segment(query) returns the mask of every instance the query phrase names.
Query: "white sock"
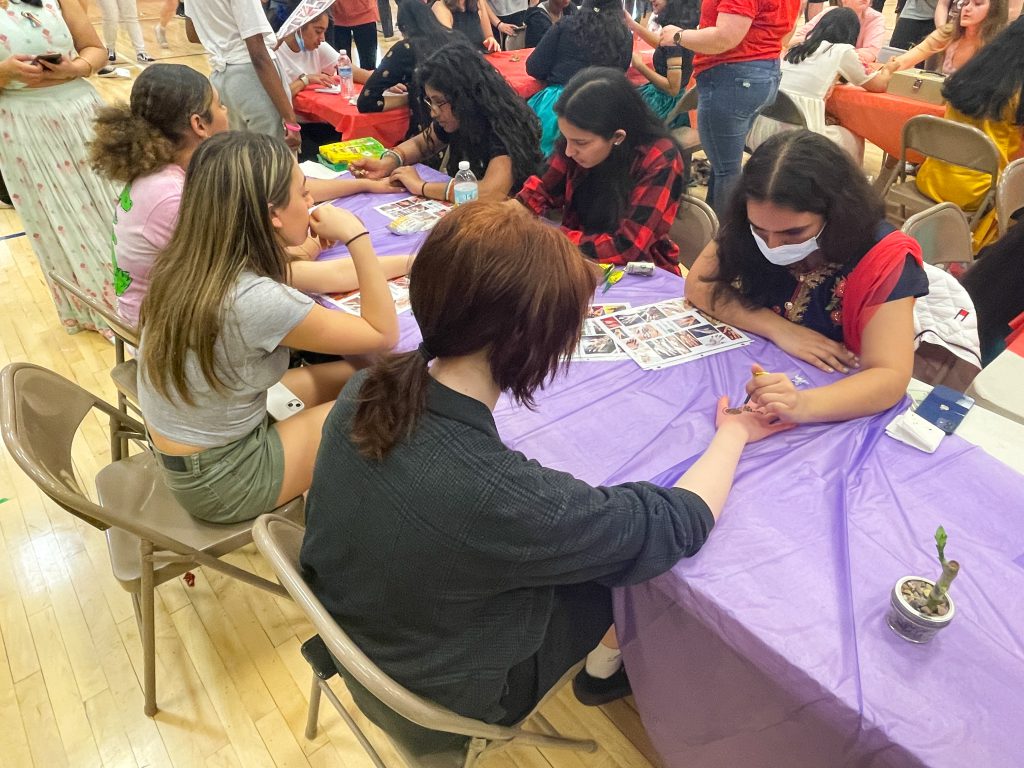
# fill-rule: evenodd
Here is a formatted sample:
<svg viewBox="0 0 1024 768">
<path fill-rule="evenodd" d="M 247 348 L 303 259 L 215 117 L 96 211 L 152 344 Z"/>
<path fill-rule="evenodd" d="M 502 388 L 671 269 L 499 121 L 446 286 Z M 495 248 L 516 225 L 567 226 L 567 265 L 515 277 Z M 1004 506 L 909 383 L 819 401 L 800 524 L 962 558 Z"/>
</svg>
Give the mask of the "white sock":
<svg viewBox="0 0 1024 768">
<path fill-rule="evenodd" d="M 603 679 L 609 678 L 621 668 L 622 664 L 621 650 L 608 647 L 600 643 L 596 648 L 589 653 L 586 659 L 586 672 L 593 677 Z"/>
</svg>

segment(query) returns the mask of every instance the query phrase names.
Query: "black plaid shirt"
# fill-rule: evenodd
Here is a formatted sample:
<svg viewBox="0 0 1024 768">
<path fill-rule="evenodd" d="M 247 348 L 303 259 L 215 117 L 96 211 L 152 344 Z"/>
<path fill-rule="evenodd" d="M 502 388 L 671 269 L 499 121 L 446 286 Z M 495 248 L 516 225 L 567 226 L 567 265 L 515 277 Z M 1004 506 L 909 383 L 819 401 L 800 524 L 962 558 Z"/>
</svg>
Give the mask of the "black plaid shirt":
<svg viewBox="0 0 1024 768">
<path fill-rule="evenodd" d="M 662 573 L 700 548 L 714 523 L 702 499 L 683 489 L 665 489 L 643 482 L 595 488 L 565 473 L 548 469 L 503 445 L 490 412 L 483 404 L 431 380 L 427 408 L 413 436 L 399 444 L 381 464 L 360 457 L 347 436 L 363 374 L 357 374 L 346 387 L 326 421 L 307 506 L 307 529 L 300 559 L 314 592 L 354 640 L 385 672 L 415 692 L 464 715 L 496 722 L 506 714 L 499 704 L 510 668 L 535 654 L 547 630 L 555 586 L 595 581 L 610 586 L 641 582 Z"/>
</svg>

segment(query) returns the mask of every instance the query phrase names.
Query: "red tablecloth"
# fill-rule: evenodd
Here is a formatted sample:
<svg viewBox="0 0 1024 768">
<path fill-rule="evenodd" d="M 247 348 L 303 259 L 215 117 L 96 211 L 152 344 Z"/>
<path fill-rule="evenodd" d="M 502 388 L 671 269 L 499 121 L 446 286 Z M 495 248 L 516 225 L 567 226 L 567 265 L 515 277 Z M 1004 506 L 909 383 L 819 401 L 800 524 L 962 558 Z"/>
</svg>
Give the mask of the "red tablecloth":
<svg viewBox="0 0 1024 768">
<path fill-rule="evenodd" d="M 401 142 L 408 130 L 409 117 L 408 110 L 403 108 L 376 113 L 361 113 L 348 100 L 336 94 L 317 93 L 314 88 L 308 88 L 295 95 L 293 102 L 296 112 L 305 119 L 330 123 L 346 139 L 369 137 L 375 138 L 387 147 L 391 147 Z M 526 100 L 543 88 L 544 83 L 526 74 L 526 60 L 533 49 L 524 49 L 516 51 L 503 51 L 487 55 L 486 59 L 502 74 L 516 92 Z M 647 81 L 640 72 L 631 67 L 626 74 L 630 80 L 639 85 Z M 654 50 L 641 41 L 637 46 L 649 65 Z"/>
<path fill-rule="evenodd" d="M 827 103 L 827 113 L 837 118 L 840 125 L 892 155 L 898 155 L 900 151 L 902 126 L 912 117 L 923 114 L 929 114 L 942 117 L 945 110 L 944 106 L 927 103 L 888 93 L 873 93 L 856 86 L 836 85 Z"/>
</svg>

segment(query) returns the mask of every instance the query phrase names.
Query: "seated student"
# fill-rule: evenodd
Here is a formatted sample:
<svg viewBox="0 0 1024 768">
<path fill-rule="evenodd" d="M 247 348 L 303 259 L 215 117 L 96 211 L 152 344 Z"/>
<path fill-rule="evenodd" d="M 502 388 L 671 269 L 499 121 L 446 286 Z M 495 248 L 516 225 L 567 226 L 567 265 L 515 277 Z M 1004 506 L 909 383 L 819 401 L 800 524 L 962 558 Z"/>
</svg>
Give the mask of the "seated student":
<svg viewBox="0 0 1024 768">
<path fill-rule="evenodd" d="M 579 72 L 565 88 L 554 107 L 561 136 L 544 174 L 528 179 L 515 199 L 539 216 L 560 208 L 563 212 L 562 229 L 587 257 L 602 263 L 623 264 L 632 261 L 648 261 L 679 275 L 679 249 L 668 236 L 684 187 L 682 154 L 662 122 L 652 113 L 623 73 L 615 69 L 594 67 Z"/>
<path fill-rule="evenodd" d="M 425 182 L 413 166 L 437 155 L 448 146 L 448 161 L 444 171 L 454 178 L 460 161 L 467 160 L 479 183 L 479 199 L 484 200 L 504 199 L 538 168 L 541 159 L 537 149 L 539 132 L 536 118 L 503 77 L 478 53 L 463 42 L 455 42 L 437 51 L 417 69 L 417 78 L 425 94 L 424 101 L 433 120 L 426 130 L 383 154 L 381 158 L 354 161 L 351 165 L 353 175 L 376 179 L 389 177 L 393 185 L 405 188 L 413 194 L 432 199 L 453 201 L 453 180 Z"/>
<path fill-rule="evenodd" d="M 889 73 L 915 67 L 937 53 L 945 52 L 940 71 L 946 75 L 951 75 L 965 64 L 985 45 L 997 36 L 1007 25 L 1007 0 L 965 0 L 960 6 L 959 16 L 931 32 L 925 39 L 910 50 L 891 59 L 882 66 Z"/>
<path fill-rule="evenodd" d="M 772 136 L 754 152 L 746 164 L 717 238 L 699 255 L 685 282 L 686 299 L 723 321 L 771 340 L 786 352 L 825 371 L 853 373 L 826 386 L 798 391 L 785 373 L 767 373 L 757 369 L 747 388 L 753 404 L 785 421 L 798 423 L 845 420 L 877 413 L 896 404 L 905 393 L 914 362 L 914 299 L 929 292 L 919 244 L 884 221 L 883 206 L 859 167 L 831 141 L 811 131 L 795 130 Z"/>
<path fill-rule="evenodd" d="M 533 48 L 537 46 L 547 31 L 564 18 L 575 13 L 577 9 L 572 0 L 544 0 L 527 9 L 523 18 L 523 23 L 526 28 L 524 46 L 526 48 Z"/>
<path fill-rule="evenodd" d="M 885 21 L 882 13 L 872 9 L 868 0 L 841 0 L 839 7 L 851 10 L 856 16 L 859 23 L 859 31 L 853 44 L 858 58 L 862 64 L 867 65 L 876 61 L 879 50 L 885 43 Z M 789 47 L 794 47 L 806 41 L 812 31 L 830 13 L 835 11 L 838 7 L 830 6 L 825 8 L 796 30 L 789 42 Z"/>
<path fill-rule="evenodd" d="M 986 134 L 994 143 L 999 153 L 999 172 L 1018 154 L 1021 146 L 1021 129 L 1024 123 L 1024 19 L 1019 18 L 992 41 L 980 49 L 976 55 L 944 83 L 942 92 L 947 102 L 945 119 L 973 126 Z M 915 177 L 919 192 L 937 201 L 952 202 L 967 211 L 977 210 L 993 181 L 989 175 L 946 163 L 933 158 L 926 158 Z M 994 241 L 998 235 L 993 211 L 980 219 L 974 228 L 974 246 L 976 250 Z"/>
<path fill-rule="evenodd" d="M 685 91 L 693 72 L 693 52 L 674 44 L 661 46 L 660 35 L 627 17 L 627 25 L 636 34 L 654 47 L 653 68 L 647 66 L 639 52 L 634 51 L 632 55 L 632 65 L 647 78 L 648 82 L 640 88 L 641 96 L 655 114 L 663 120 L 672 112 Z M 682 29 L 697 29 L 701 4 L 696 0 L 654 0 L 655 19 L 658 30 L 667 25 L 674 25 Z M 677 116 L 670 127 L 675 128 L 689 125 L 689 115 L 684 113 Z"/>
<path fill-rule="evenodd" d="M 430 7 L 434 15 L 443 26 L 461 33 L 473 47 L 489 53 L 499 51 L 500 45 L 493 35 L 486 0 L 437 0 Z"/>
<path fill-rule="evenodd" d="M 308 213 L 312 201 L 300 168 L 284 142 L 258 134 L 226 132 L 207 140 L 196 150 L 189 168 L 181 204 L 180 224 L 153 268 L 140 319 L 139 403 L 168 488 L 189 513 L 208 522 L 228 523 L 253 518 L 303 493 L 309 485 L 322 427 L 332 402 L 354 369 L 343 361 L 288 370 L 289 347 L 338 355 L 360 355 L 387 351 L 398 339 L 398 323 L 392 296 L 363 224 L 351 213 L 327 205 Z M 361 316 L 325 309 L 287 283 L 291 269 L 283 248 L 303 243 L 310 229 L 319 237 L 344 243 L 350 252 L 361 292 Z M 279 382 L 306 406 L 288 420 L 269 425 L 266 391 Z"/>
<path fill-rule="evenodd" d="M 1024 226 L 1017 224 L 1004 235 L 983 250 L 976 261 L 967 271 L 961 281 L 974 303 L 977 315 L 983 365 L 987 365 L 1005 349 L 1007 336 L 1011 333 L 1010 323 L 1024 312 Z"/>
<path fill-rule="evenodd" d="M 856 14 L 848 8 L 838 8 L 815 18 L 821 19 L 804 42 L 794 46 L 786 53 L 781 68 L 782 76 L 780 90 L 789 96 L 803 115 L 808 129 L 826 136 L 844 148 L 860 166 L 863 162 L 863 139 L 842 126 L 825 124 L 825 102 L 840 75 L 850 83 L 874 92 L 884 92 L 887 86 L 877 72 L 867 74 L 853 46 L 859 27 Z M 759 114 L 747 138 L 747 146 L 753 150 L 771 135 L 794 127 Z"/>
<path fill-rule="evenodd" d="M 526 70 L 530 76 L 545 82 L 546 86 L 527 101 L 541 121 L 541 152 L 544 157 L 550 156 L 558 135 L 558 127 L 554 107 L 564 87 L 577 72 L 589 66 L 616 67 L 624 72 L 629 68 L 632 55 L 632 37 L 625 24 L 620 0 L 585 0 L 578 12 L 554 26 L 547 32 L 527 59 Z"/>
<path fill-rule="evenodd" d="M 402 0 L 398 5 L 397 24 L 404 39 L 392 46 L 366 81 L 358 97 L 357 106 L 360 113 L 370 113 L 406 107 L 410 110 L 410 125 L 406 138 L 410 138 L 425 131 L 431 122 L 429 111 L 424 104 L 422 87 L 414 77 L 415 70 L 428 56 L 451 42 L 453 32 L 441 24 L 427 6 L 418 0 Z M 403 87 L 407 93 L 393 93 Z"/>
<path fill-rule="evenodd" d="M 138 323 L 140 305 L 150 285 L 150 271 L 160 252 L 167 247 L 177 223 L 187 168 L 194 152 L 205 139 L 228 128 L 228 116 L 216 90 L 202 74 L 184 65 L 157 63 L 142 71 L 133 85 L 130 103 L 104 107 L 97 111 L 95 137 L 90 146 L 91 165 L 103 175 L 124 185 L 115 209 L 112 252 L 115 289 L 119 314 L 133 325 Z M 358 287 L 350 258 L 320 263 L 294 264 L 291 277 L 295 287 L 322 292 L 348 291 Z M 381 182 L 350 180 L 308 180 L 309 190 L 317 202 L 375 189 Z M 316 258 L 321 247 L 312 237 L 298 249 L 287 249 L 290 255 L 302 259 Z M 383 257 L 380 263 L 390 277 L 405 273 L 406 257 Z"/>
<path fill-rule="evenodd" d="M 669 489 L 640 481 L 598 488 L 537 463 L 503 445 L 492 412 L 503 393 L 528 406 L 574 349 L 597 282 L 595 272 L 556 228 L 499 204 L 470 203 L 451 212 L 430 232 L 411 271 L 410 298 L 424 338 L 418 349 L 386 358 L 351 379 L 328 417 L 309 495 L 301 563 L 312 590 L 353 640 L 387 674 L 417 694 L 465 716 L 508 725 L 521 719 L 562 675 L 597 645 L 612 623 L 610 587 L 648 580 L 700 549 L 724 505 L 744 445 L 778 431 L 761 414 L 726 414 L 727 398 L 721 398 L 716 413 L 718 429 L 705 454 Z M 603 692 L 604 700 L 628 693 L 628 684 Z M 586 678 L 576 690 L 590 692 Z"/>
</svg>

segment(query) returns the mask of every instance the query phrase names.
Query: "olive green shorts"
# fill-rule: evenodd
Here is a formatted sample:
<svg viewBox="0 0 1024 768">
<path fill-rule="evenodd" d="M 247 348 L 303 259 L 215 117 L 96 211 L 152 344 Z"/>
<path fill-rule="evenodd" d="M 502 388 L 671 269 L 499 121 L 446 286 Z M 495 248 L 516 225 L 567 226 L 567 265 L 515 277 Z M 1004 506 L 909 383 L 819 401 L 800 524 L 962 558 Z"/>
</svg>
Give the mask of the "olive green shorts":
<svg viewBox="0 0 1024 768">
<path fill-rule="evenodd" d="M 284 451 L 279 435 L 269 424 L 266 416 L 261 425 L 243 438 L 227 445 L 204 450 L 188 456 L 170 456 L 155 452 L 167 486 L 181 505 L 195 517 L 208 522 L 226 524 L 248 520 L 275 508 L 284 476 Z"/>
</svg>

